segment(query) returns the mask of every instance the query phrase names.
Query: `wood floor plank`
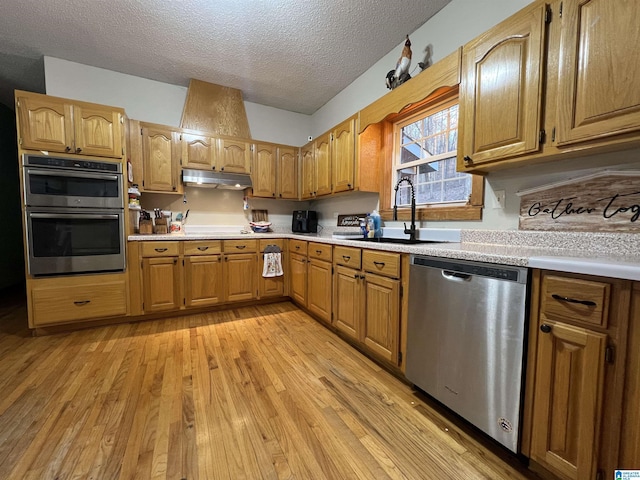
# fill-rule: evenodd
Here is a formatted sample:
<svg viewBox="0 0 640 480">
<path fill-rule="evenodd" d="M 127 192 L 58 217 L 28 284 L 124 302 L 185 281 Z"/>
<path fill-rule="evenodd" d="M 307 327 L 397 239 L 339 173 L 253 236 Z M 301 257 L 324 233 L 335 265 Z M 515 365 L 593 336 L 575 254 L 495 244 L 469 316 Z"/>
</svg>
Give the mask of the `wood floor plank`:
<svg viewBox="0 0 640 480">
<path fill-rule="evenodd" d="M 287 302 L 89 329 L 44 337 L 31 337 L 26 326 L 26 309 L 13 303 L 0 306 L 0 435 L 0 478 L 13 480 L 148 479 L 196 480 L 281 479 L 489 479 L 537 479 L 511 454 L 497 448 L 442 411 L 420 392 L 416 392 L 300 310 Z"/>
</svg>

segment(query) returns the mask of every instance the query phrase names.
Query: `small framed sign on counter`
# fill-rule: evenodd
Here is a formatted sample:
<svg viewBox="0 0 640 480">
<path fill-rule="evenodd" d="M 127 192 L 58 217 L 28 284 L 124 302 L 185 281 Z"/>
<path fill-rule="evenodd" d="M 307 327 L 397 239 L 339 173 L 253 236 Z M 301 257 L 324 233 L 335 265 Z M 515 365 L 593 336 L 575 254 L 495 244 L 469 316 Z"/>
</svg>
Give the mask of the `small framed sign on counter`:
<svg viewBox="0 0 640 480">
<path fill-rule="evenodd" d="M 520 207 L 519 230 L 566 231 L 613 232 L 640 232 L 640 171 L 602 171 L 594 174 L 523 191 L 517 193 L 521 198 Z"/>
</svg>

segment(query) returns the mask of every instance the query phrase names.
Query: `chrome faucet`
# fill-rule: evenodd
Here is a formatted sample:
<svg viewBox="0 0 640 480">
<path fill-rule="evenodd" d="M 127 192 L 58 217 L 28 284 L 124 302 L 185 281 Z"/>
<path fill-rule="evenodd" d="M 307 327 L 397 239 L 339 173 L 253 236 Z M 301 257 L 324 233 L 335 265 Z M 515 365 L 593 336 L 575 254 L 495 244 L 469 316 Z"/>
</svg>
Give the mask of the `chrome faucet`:
<svg viewBox="0 0 640 480">
<path fill-rule="evenodd" d="M 408 183 L 410 187 L 411 191 L 411 224 L 409 229 L 407 229 L 406 222 L 404 224 L 404 233 L 410 235 L 410 241 L 415 241 L 417 232 L 415 222 L 416 207 L 415 196 L 415 192 L 414 185 L 408 177 L 402 177 L 397 183 L 395 187 L 395 195 L 393 211 L 393 220 L 397 222 L 397 197 L 399 186 L 403 183 Z"/>
</svg>

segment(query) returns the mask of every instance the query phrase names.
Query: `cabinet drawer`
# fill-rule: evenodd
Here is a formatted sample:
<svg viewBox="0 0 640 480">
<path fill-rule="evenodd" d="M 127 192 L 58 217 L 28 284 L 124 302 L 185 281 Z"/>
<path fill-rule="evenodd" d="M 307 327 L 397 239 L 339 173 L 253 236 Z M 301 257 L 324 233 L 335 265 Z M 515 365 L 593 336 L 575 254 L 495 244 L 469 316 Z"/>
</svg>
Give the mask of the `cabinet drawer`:
<svg viewBox="0 0 640 480">
<path fill-rule="evenodd" d="M 361 263 L 362 253 L 361 249 L 349 247 L 339 246 L 334 246 L 334 259 L 336 264 L 345 266 L 356 269 L 361 269 Z"/>
<path fill-rule="evenodd" d="M 542 282 L 541 303 L 541 313 L 547 318 L 552 319 L 556 318 L 574 320 L 583 324 L 607 327 L 610 293 L 611 287 L 609 283 L 552 275 L 545 275 Z"/>
<path fill-rule="evenodd" d="M 281 251 L 284 251 L 284 239 L 260 239 L 259 242 L 259 246 L 260 252 L 264 252 L 265 248 L 270 245 L 274 245 L 279 247 Z"/>
<path fill-rule="evenodd" d="M 224 240 L 223 244 L 223 248 L 225 253 L 253 253 L 257 252 L 257 240 L 254 239 L 250 240 Z"/>
<path fill-rule="evenodd" d="M 315 258 L 326 261 L 332 261 L 332 246 L 328 244 L 323 244 L 310 242 L 308 246 L 308 254 L 309 258 Z"/>
<path fill-rule="evenodd" d="M 126 283 L 124 279 L 120 279 L 92 284 L 53 287 L 33 288 L 31 292 L 33 319 L 34 326 L 38 326 L 73 322 L 74 321 L 116 316 L 124 316 L 127 312 L 127 304 Z"/>
<path fill-rule="evenodd" d="M 295 253 L 306 256 L 307 254 L 307 242 L 305 241 L 290 239 L 289 242 L 289 248 L 290 252 Z"/>
<path fill-rule="evenodd" d="M 365 271 L 390 277 L 396 278 L 400 278 L 400 255 L 398 254 L 382 252 L 370 250 L 364 250 L 362 257 L 362 267 Z"/>
<path fill-rule="evenodd" d="M 210 241 L 188 241 L 184 242 L 183 246 L 184 250 L 184 255 L 205 255 L 220 254 L 222 249 L 222 242 L 219 240 L 212 240 Z"/>
<path fill-rule="evenodd" d="M 179 242 L 167 241 L 153 241 L 149 242 L 143 242 L 141 251 L 143 257 L 175 256 L 179 255 Z"/>
</svg>

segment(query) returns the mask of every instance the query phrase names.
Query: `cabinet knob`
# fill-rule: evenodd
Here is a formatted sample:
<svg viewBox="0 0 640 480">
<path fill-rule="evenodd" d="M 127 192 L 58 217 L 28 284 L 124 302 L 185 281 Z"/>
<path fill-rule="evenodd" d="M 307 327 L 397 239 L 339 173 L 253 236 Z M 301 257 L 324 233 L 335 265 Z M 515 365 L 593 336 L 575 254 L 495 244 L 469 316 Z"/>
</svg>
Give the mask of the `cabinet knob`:
<svg viewBox="0 0 640 480">
<path fill-rule="evenodd" d="M 67 152 L 71 151 L 71 147 L 70 146 L 66 146 L 65 151 Z"/>
<path fill-rule="evenodd" d="M 275 191 L 272 195 L 274 198 L 276 195 Z"/>
<path fill-rule="evenodd" d="M 352 187 L 353 186 L 349 183 L 348 185 L 347 183 L 348 188 L 351 189 Z"/>
<path fill-rule="evenodd" d="M 279 197 L 282 198 L 282 194 L 280 192 Z"/>
<path fill-rule="evenodd" d="M 465 164 L 470 165 L 468 164 L 473 164 L 473 161 L 471 157 L 469 156 L 464 156 L 463 159 Z"/>
<path fill-rule="evenodd" d="M 544 333 L 550 333 L 552 329 L 552 328 L 550 325 L 544 324 L 540 326 L 540 330 Z"/>
<path fill-rule="evenodd" d="M 224 171 L 224 167 L 221 167 L 220 170 L 223 171 Z"/>
<path fill-rule="evenodd" d="M 76 147 L 76 153 L 80 153 L 82 152 L 82 148 L 78 147 L 77 149 Z"/>
<path fill-rule="evenodd" d="M 212 166 L 212 170 L 216 170 L 216 166 Z"/>
</svg>

